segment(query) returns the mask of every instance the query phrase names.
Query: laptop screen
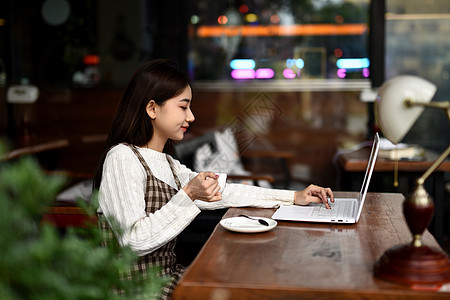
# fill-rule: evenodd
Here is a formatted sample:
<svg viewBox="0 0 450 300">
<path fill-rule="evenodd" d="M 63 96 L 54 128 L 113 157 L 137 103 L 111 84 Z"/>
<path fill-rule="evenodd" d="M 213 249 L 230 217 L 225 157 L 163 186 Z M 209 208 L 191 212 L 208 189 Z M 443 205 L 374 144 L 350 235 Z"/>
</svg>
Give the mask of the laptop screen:
<svg viewBox="0 0 450 300">
<path fill-rule="evenodd" d="M 359 219 L 361 214 L 363 203 L 364 203 L 370 181 L 375 165 L 379 149 L 379 145 L 380 139 L 378 133 L 375 134 L 375 135 L 373 144 L 368 162 L 363 182 L 359 196 L 359 200 L 358 213 L 356 220 L 357 222 Z"/>
</svg>

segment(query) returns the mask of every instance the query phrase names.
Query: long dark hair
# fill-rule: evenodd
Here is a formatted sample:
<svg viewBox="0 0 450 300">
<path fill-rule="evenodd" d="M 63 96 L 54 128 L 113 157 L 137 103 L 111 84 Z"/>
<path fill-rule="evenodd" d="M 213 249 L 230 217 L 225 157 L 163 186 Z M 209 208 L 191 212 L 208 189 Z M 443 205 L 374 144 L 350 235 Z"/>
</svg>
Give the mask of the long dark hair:
<svg viewBox="0 0 450 300">
<path fill-rule="evenodd" d="M 103 167 L 107 152 L 112 147 L 123 142 L 140 146 L 145 145 L 153 137 L 153 128 L 151 120 L 146 111 L 146 106 L 150 100 L 154 100 L 158 105 L 162 105 L 165 101 L 181 94 L 186 87 L 190 82 L 189 76 L 178 69 L 177 65 L 174 61 L 166 59 L 157 59 L 143 64 L 133 75 L 127 85 L 121 98 L 116 115 L 113 120 L 105 146 L 105 150 L 96 171 L 93 188 L 98 189 L 101 182 Z"/>
</svg>

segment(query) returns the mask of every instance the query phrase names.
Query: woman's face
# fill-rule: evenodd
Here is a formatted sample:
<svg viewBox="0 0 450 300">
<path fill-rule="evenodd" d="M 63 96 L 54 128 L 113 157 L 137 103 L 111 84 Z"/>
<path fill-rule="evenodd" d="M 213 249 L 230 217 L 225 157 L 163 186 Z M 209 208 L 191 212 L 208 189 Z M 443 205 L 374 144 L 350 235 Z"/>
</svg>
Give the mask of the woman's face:
<svg viewBox="0 0 450 300">
<path fill-rule="evenodd" d="M 152 141 L 156 141 L 161 142 L 163 146 L 168 139 L 177 140 L 183 139 L 184 135 L 188 128 L 190 123 L 194 121 L 195 118 L 191 110 L 192 93 L 190 85 L 188 85 L 181 94 L 165 101 L 162 105 L 155 104 L 154 118 L 149 114 L 152 119 L 154 130 Z"/>
</svg>

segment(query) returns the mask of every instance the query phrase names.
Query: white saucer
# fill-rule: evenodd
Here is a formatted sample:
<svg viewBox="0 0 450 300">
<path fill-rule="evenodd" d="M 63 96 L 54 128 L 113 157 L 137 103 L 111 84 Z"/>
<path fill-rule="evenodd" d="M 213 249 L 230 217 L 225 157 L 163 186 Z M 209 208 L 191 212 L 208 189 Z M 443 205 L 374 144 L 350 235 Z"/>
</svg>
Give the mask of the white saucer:
<svg viewBox="0 0 450 300">
<path fill-rule="evenodd" d="M 262 219 L 268 222 L 269 226 L 263 225 L 254 220 L 249 219 L 244 217 L 234 217 L 221 220 L 220 223 L 223 227 L 231 231 L 245 233 L 255 233 L 268 231 L 273 229 L 278 223 L 274 220 L 269 218 L 257 217 L 252 218 L 258 219 Z"/>
</svg>

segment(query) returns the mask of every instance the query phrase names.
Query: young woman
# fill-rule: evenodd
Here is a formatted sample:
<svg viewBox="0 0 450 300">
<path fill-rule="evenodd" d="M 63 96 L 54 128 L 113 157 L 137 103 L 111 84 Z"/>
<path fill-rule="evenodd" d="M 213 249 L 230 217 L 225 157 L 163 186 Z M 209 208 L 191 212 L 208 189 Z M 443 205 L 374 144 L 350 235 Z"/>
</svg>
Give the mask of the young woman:
<svg viewBox="0 0 450 300">
<path fill-rule="evenodd" d="M 103 214 L 107 219 L 113 216 L 121 230 L 109 224 L 103 224 L 105 228 L 110 227 L 121 245 L 129 245 L 141 257 L 133 269 L 144 270 L 151 266 L 161 267 L 161 275 L 168 275 L 172 279 L 160 295 L 161 299 L 168 299 L 183 271 L 183 267 L 177 264 L 174 253 L 176 238 L 194 219 L 201 209 L 214 209 L 227 207 L 248 206 L 267 208 L 276 207 L 280 205 L 305 205 L 312 202 L 323 203 L 329 208 L 328 199 L 334 201 L 332 191 L 328 188 L 311 185 L 302 191 L 277 190 L 229 183 L 220 194 L 216 174 L 212 172 L 195 173 L 170 156 L 164 153 L 165 146 L 171 141 L 182 140 L 186 131 L 195 118 L 191 110 L 192 94 L 188 76 L 178 70 L 173 62 L 166 60 L 156 60 L 144 64 L 131 78 L 125 90 L 120 103 L 107 140 L 107 152 L 103 158 L 94 180 L 94 188 L 99 189 L 99 214 Z"/>
</svg>

